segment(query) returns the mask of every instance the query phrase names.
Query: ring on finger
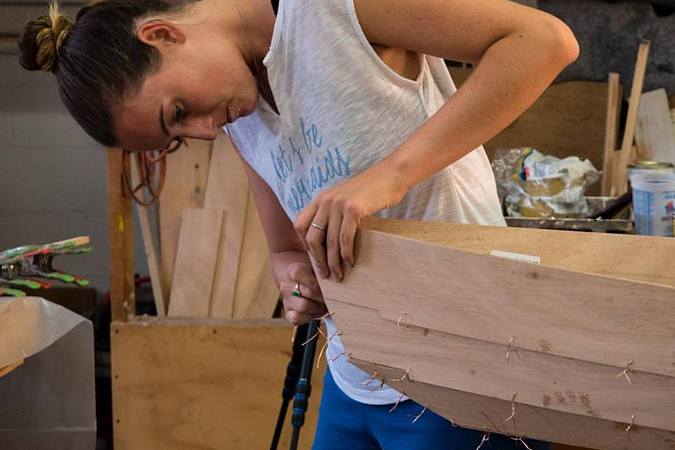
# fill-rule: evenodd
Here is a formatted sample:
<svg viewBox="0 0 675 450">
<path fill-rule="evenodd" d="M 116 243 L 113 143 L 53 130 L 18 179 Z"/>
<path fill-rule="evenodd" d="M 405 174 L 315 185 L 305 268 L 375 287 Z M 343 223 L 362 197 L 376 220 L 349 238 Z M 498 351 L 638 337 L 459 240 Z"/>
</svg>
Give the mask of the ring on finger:
<svg viewBox="0 0 675 450">
<path fill-rule="evenodd" d="M 291 292 L 291 295 L 295 297 L 302 297 L 300 290 L 300 283 L 298 282 L 296 282 Z"/>
<path fill-rule="evenodd" d="M 311 222 L 311 226 L 317 229 L 325 232 L 326 230 L 326 226 L 321 225 L 316 223 L 317 222 Z"/>
</svg>

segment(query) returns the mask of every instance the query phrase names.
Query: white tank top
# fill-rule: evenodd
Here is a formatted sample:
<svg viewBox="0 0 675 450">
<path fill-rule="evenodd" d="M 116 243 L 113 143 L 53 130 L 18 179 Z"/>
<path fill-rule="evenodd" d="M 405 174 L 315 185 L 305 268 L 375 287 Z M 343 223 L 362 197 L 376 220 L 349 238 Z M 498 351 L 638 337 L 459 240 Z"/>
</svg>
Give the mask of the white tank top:
<svg viewBox="0 0 675 450">
<path fill-rule="evenodd" d="M 272 189 L 291 221 L 320 192 L 364 170 L 387 155 L 441 107 L 456 90 L 442 59 L 425 55 L 420 56 L 421 70 L 416 81 L 404 78 L 389 68 L 378 56 L 367 40 L 358 22 L 352 0 L 281 0 L 270 49 L 264 61 L 279 114 L 275 113 L 261 97 L 257 110 L 229 126 L 234 142 L 244 158 Z M 479 147 L 461 159 L 412 188 L 398 205 L 378 213 L 379 217 L 496 225 L 504 225 L 492 170 L 483 148 Z M 370 376 L 339 356 L 345 351 L 339 337 L 330 340 L 326 355 L 335 383 L 352 399 L 367 404 L 386 404 L 395 402 L 401 395 L 390 387 L 368 382 Z M 329 336 L 336 332 L 333 321 L 326 320 Z"/>
</svg>

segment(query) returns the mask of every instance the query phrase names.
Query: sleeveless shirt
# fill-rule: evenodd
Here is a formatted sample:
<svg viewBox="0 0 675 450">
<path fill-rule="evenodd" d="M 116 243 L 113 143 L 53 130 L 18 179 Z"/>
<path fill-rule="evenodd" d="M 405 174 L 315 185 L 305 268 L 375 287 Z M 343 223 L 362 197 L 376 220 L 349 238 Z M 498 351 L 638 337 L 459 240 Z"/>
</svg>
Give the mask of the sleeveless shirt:
<svg viewBox="0 0 675 450">
<path fill-rule="evenodd" d="M 442 58 L 419 55 L 420 72 L 415 80 L 404 78 L 389 68 L 379 57 L 368 41 L 359 23 L 352 0 L 281 0 L 270 48 L 263 62 L 267 68 L 269 81 L 278 109 L 278 115 L 261 97 L 256 111 L 229 125 L 229 132 L 241 155 L 271 188 L 291 221 L 322 191 L 366 169 L 389 154 L 442 106 L 457 91 Z M 464 157 L 413 187 L 397 206 L 378 212 L 379 217 L 494 225 L 505 225 L 498 198 L 493 174 L 483 147 L 478 147 Z M 327 333 L 332 337 L 326 351 L 327 361 L 336 383 L 346 395 L 359 402 L 371 404 L 386 404 L 396 402 L 401 394 L 378 382 L 369 383 L 370 375 L 349 363 L 333 321 L 326 320 Z M 454 144 L 449 140 L 447 151 Z"/>
</svg>

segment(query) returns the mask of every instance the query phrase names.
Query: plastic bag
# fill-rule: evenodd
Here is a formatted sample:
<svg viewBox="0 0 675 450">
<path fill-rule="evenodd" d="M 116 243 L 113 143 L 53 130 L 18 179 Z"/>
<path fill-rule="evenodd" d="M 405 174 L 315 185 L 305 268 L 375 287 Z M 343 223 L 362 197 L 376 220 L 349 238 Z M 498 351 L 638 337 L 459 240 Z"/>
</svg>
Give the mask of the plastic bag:
<svg viewBox="0 0 675 450">
<path fill-rule="evenodd" d="M 500 196 L 503 202 L 507 215 L 511 217 L 559 218 L 564 217 L 579 217 L 589 213 L 589 206 L 584 194 L 587 188 L 600 178 L 601 173 L 595 169 L 590 161 L 573 156 L 562 159 L 543 154 L 530 146 L 518 148 L 498 150 L 492 164 Z"/>
</svg>

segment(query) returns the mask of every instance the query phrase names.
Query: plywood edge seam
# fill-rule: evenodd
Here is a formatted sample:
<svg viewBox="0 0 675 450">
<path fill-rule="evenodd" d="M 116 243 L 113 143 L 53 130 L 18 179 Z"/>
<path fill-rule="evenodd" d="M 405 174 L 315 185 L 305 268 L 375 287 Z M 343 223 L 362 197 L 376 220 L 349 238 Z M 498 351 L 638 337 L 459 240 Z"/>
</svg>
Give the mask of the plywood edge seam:
<svg viewBox="0 0 675 450">
<path fill-rule="evenodd" d="M 376 372 L 381 374 L 381 371 L 391 371 L 401 375 L 398 377 L 392 377 L 390 381 L 399 380 L 402 378 L 408 383 L 416 383 L 429 384 L 424 381 L 415 379 L 414 372 L 410 370 L 379 363 L 373 361 L 369 361 L 354 357 L 350 357 L 349 361 L 363 370 L 370 373 L 366 368 L 377 368 L 382 370 Z M 620 424 L 625 428 L 631 421 L 620 421 L 593 416 L 589 416 L 568 411 L 562 411 L 517 401 L 517 397 L 514 401 L 512 394 L 504 398 L 493 397 L 495 401 L 536 409 L 543 409 L 563 414 L 567 414 L 582 419 L 592 418 L 594 420 L 603 421 L 610 424 Z M 468 394 L 478 396 L 483 396 L 472 392 L 441 386 L 439 388 Z M 502 434 L 513 436 L 516 435 L 506 430 L 498 428 L 496 431 Z M 388 385 L 395 389 L 401 387 L 396 382 Z M 432 410 L 434 409 L 434 405 L 430 403 L 425 406 Z M 641 429 L 652 428 L 639 425 Z"/>
<path fill-rule="evenodd" d="M 336 303 L 348 304 L 352 306 L 373 311 L 383 320 L 410 330 L 419 330 L 425 333 L 433 333 L 440 336 L 445 336 L 454 337 L 498 347 L 507 348 L 507 344 L 498 343 L 491 341 L 463 335 L 430 328 L 407 321 L 405 316 L 394 317 L 384 312 L 380 309 L 367 307 L 357 303 L 352 303 L 327 296 L 325 298 L 327 304 Z M 604 362 L 590 361 L 571 356 L 548 351 L 543 351 L 515 345 L 512 349 L 529 353 L 534 353 L 562 359 L 572 361 L 577 361 L 583 363 L 590 363 L 608 368 L 615 369 L 617 374 L 621 374 L 626 367 L 626 362 L 614 364 Z M 631 368 L 629 374 L 634 375 L 644 374 L 653 377 L 660 377 L 666 379 L 674 378 L 672 376 L 661 373 Z M 339 324 L 339 318 L 337 318 L 335 323 Z"/>
<path fill-rule="evenodd" d="M 151 316 L 136 316 L 127 322 L 115 321 L 111 323 L 111 330 L 123 328 L 168 327 L 229 327 L 252 328 L 264 326 L 287 327 L 291 333 L 292 328 L 286 320 L 281 318 L 275 319 L 233 319 L 211 318 L 193 318 L 167 317 L 159 318 Z"/>
<path fill-rule="evenodd" d="M 435 232 L 444 232 L 451 228 L 466 229 L 478 228 L 482 230 L 520 234 L 529 234 L 534 238 L 562 236 L 571 237 L 589 237 L 589 233 L 583 233 L 578 231 L 512 227 L 489 225 L 461 223 L 438 221 L 421 221 L 394 219 L 386 219 L 370 216 L 362 220 L 358 230 L 373 231 L 403 237 L 409 237 L 410 232 L 421 235 L 430 235 Z M 606 234 L 590 234 L 590 238 L 616 242 L 628 240 L 638 243 L 657 242 L 671 247 L 675 251 L 675 241 L 669 237 L 630 235 L 625 235 L 608 233 Z M 432 240 L 425 241 L 434 243 Z"/>
</svg>

